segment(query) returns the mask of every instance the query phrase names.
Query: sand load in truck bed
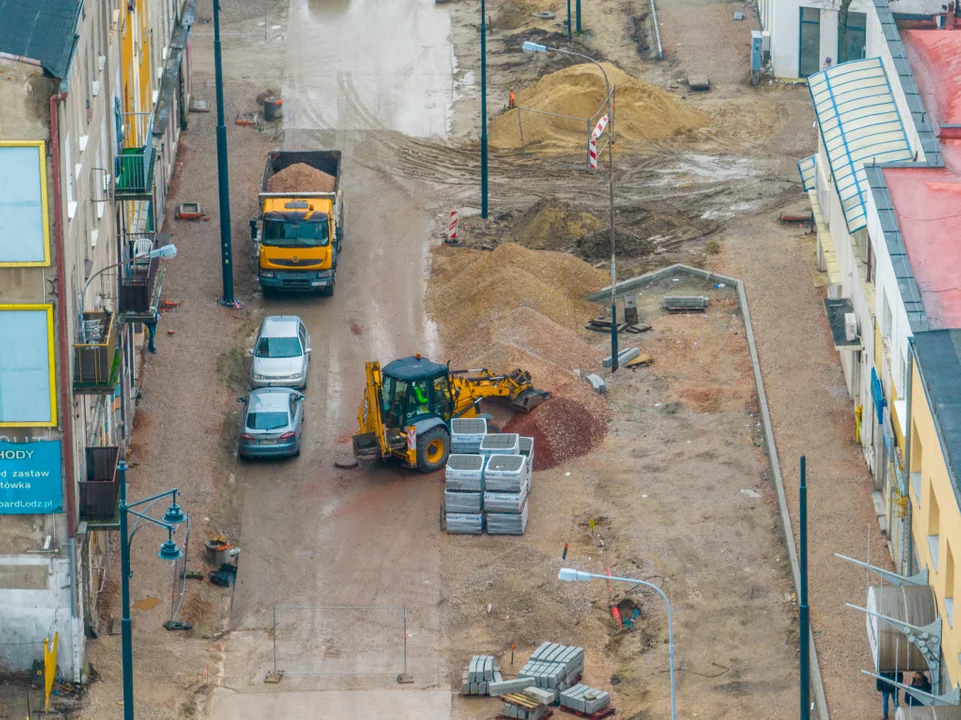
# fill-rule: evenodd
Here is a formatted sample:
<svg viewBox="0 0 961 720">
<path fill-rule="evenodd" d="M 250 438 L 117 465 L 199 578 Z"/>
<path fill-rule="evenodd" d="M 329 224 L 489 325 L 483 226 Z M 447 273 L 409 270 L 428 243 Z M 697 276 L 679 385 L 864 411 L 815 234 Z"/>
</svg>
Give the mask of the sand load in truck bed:
<svg viewBox="0 0 961 720">
<path fill-rule="evenodd" d="M 272 193 L 323 192 L 333 192 L 336 185 L 336 178 L 329 174 L 316 169 L 304 163 L 296 163 L 273 175 L 267 180 L 267 190 Z"/>
</svg>

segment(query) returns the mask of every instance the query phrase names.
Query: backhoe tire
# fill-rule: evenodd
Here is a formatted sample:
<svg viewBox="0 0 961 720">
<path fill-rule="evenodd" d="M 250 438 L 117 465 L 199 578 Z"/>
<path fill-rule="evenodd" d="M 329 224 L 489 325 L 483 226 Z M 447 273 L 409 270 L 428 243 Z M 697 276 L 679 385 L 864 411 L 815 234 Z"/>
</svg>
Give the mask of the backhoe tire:
<svg viewBox="0 0 961 720">
<path fill-rule="evenodd" d="M 446 465 L 450 450 L 450 437 L 445 427 L 436 427 L 429 430 L 417 438 L 417 470 L 423 473 L 430 473 L 440 470 Z"/>
</svg>

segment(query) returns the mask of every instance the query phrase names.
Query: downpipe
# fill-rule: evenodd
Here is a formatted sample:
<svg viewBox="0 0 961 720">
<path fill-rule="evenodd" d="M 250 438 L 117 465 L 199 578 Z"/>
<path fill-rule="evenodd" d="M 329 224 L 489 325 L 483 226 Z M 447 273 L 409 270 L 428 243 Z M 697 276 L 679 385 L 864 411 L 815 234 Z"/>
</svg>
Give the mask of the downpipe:
<svg viewBox="0 0 961 720">
<path fill-rule="evenodd" d="M 74 453 L 71 392 L 69 387 L 70 369 L 68 347 L 66 307 L 66 275 L 62 215 L 58 106 L 67 96 L 67 91 L 51 96 L 49 101 L 51 150 L 54 204 L 53 219 L 57 269 L 57 324 L 60 371 L 60 399 L 63 443 L 66 453 L 63 462 L 67 509 L 67 535 L 71 540 L 76 534 L 76 506 L 73 457 Z"/>
</svg>

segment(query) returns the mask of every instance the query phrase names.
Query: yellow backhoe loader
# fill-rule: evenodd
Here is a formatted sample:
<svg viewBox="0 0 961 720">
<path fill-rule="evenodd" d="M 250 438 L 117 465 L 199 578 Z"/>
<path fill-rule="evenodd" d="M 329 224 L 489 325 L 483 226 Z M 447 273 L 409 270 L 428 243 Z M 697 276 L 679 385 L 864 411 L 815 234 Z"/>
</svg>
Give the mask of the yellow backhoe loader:
<svg viewBox="0 0 961 720">
<path fill-rule="evenodd" d="M 435 363 L 418 354 L 390 362 L 382 369 L 378 362 L 366 363 L 367 384 L 358 416 L 360 431 L 353 436 L 354 456 L 361 460 L 397 457 L 408 467 L 428 474 L 445 466 L 450 450 L 450 421 L 454 418 L 480 416 L 479 404 L 482 399 L 497 401 L 521 412 L 528 412 L 550 397 L 550 392 L 534 389 L 529 373 L 519 369 L 504 375 L 497 375 L 486 369 L 450 370 L 448 366 Z"/>
</svg>

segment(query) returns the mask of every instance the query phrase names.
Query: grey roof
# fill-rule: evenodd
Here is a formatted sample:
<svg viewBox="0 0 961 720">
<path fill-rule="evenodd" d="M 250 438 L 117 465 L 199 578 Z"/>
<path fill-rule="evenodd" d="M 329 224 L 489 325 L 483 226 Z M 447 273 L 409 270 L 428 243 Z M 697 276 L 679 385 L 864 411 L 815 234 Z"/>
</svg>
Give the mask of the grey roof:
<svg viewBox="0 0 961 720">
<path fill-rule="evenodd" d="M 0 52 L 23 57 L 38 61 L 49 74 L 65 81 L 76 40 L 78 16 L 84 0 L 0 0 Z"/>
<path fill-rule="evenodd" d="M 956 470 L 961 464 L 961 366 L 961 329 L 921 331 L 914 335 L 915 356 L 928 402 L 945 456 L 949 474 L 957 492 L 961 489 L 958 485 Z"/>
</svg>

